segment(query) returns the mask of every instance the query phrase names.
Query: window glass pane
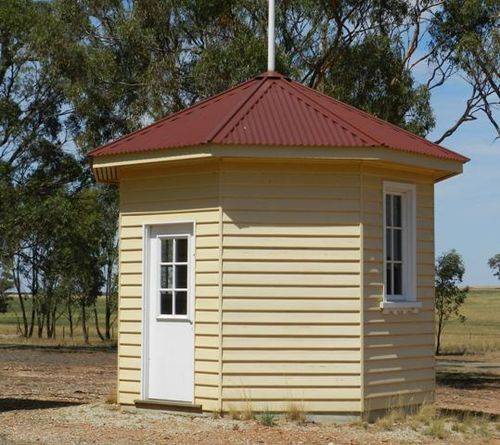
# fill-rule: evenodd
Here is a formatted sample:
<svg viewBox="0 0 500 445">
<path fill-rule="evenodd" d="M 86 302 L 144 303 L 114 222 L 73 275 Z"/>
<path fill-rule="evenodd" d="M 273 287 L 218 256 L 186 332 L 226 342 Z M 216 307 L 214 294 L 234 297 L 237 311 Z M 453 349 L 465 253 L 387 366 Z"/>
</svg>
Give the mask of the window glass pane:
<svg viewBox="0 0 500 445">
<path fill-rule="evenodd" d="M 402 259 L 402 230 L 400 229 L 394 229 L 393 232 L 393 254 L 394 260 L 399 261 L 403 260 Z"/>
<path fill-rule="evenodd" d="M 392 293 L 392 280 L 391 265 L 389 262 L 386 266 L 386 293 L 387 295 L 391 295 Z"/>
<path fill-rule="evenodd" d="M 178 288 L 187 288 L 187 265 L 177 265 L 175 271 L 175 287 Z"/>
<path fill-rule="evenodd" d="M 391 229 L 386 229 L 386 258 L 387 260 L 391 260 L 392 258 L 392 233 Z"/>
<path fill-rule="evenodd" d="M 393 198 L 393 226 L 400 227 L 402 227 L 402 197 L 398 195 L 394 195 Z"/>
<path fill-rule="evenodd" d="M 172 313 L 172 292 L 160 292 L 160 314 L 165 315 L 171 315 Z"/>
<path fill-rule="evenodd" d="M 402 264 L 398 263 L 399 264 L 394 264 L 394 295 L 402 295 Z"/>
<path fill-rule="evenodd" d="M 391 195 L 387 194 L 385 197 L 386 203 L 385 202 L 386 220 L 386 224 L 387 226 L 391 226 L 392 224 L 392 210 L 391 199 Z"/>
<path fill-rule="evenodd" d="M 167 265 L 169 266 L 163 266 L 162 264 L 161 269 L 161 278 L 160 287 L 163 288 L 172 288 L 173 286 L 173 266 Z"/>
<path fill-rule="evenodd" d="M 185 291 L 175 292 L 175 314 L 178 315 L 186 315 L 187 313 L 187 292 Z"/>
<path fill-rule="evenodd" d="M 175 261 L 178 262 L 187 262 L 187 239 L 183 238 L 185 239 L 176 239 L 176 249 L 175 247 L 176 254 Z"/>
<path fill-rule="evenodd" d="M 162 239 L 161 242 L 161 262 L 172 262 L 173 258 L 173 240 L 171 239 Z"/>
</svg>

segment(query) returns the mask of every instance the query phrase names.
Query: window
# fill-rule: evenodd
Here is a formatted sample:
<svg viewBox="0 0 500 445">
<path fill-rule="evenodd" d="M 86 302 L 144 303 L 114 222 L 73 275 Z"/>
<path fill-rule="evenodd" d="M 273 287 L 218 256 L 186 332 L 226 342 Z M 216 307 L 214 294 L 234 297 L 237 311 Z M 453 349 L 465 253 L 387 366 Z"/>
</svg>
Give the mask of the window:
<svg viewBox="0 0 500 445">
<path fill-rule="evenodd" d="M 389 182 L 384 182 L 384 189 L 384 300 L 388 302 L 409 301 L 416 301 L 416 274 L 415 270 L 416 258 L 416 232 L 415 185 Z"/>
<path fill-rule="evenodd" d="M 159 311 L 160 316 L 179 316 L 183 317 L 187 316 L 188 312 L 189 272 L 188 237 L 164 237 L 160 238 L 161 247 L 160 258 Z"/>
</svg>

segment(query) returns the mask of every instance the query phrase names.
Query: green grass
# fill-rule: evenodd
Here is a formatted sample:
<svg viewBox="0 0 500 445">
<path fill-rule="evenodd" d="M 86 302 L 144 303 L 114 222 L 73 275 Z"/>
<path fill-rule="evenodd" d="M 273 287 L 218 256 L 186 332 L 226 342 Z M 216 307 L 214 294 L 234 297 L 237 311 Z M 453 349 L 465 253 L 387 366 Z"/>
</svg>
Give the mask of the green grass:
<svg viewBox="0 0 500 445">
<path fill-rule="evenodd" d="M 500 288 L 490 289 L 472 288 L 460 312 L 467 317 L 466 321 L 462 323 L 455 319 L 450 320 L 445 327 L 442 342 L 442 352 L 446 354 L 465 353 L 470 354 L 491 352 L 500 350 Z"/>
<path fill-rule="evenodd" d="M 18 336 L 18 320 L 21 321 L 21 311 L 19 301 L 17 296 L 13 296 L 9 303 L 9 311 L 3 314 L 0 313 L 0 344 L 35 344 L 58 345 L 68 346 L 73 345 L 79 345 L 83 343 L 82 333 L 80 325 L 80 313 L 77 307 L 73 309 L 74 338 L 69 338 L 69 323 L 66 312 L 58 319 L 56 329 L 56 339 L 38 339 L 36 332 L 37 327 L 35 326 L 33 338 L 28 339 Z M 101 344 L 103 343 L 97 335 L 95 328 L 94 317 L 92 310 L 88 308 L 87 313 L 87 321 L 89 328 L 90 344 Z M 102 333 L 104 334 L 104 314 L 105 306 L 104 297 L 99 297 L 97 304 L 99 324 Z M 26 308 L 28 315 L 31 310 L 31 300 L 28 298 L 26 302 Z M 116 327 L 113 325 L 112 333 L 116 334 Z"/>
</svg>

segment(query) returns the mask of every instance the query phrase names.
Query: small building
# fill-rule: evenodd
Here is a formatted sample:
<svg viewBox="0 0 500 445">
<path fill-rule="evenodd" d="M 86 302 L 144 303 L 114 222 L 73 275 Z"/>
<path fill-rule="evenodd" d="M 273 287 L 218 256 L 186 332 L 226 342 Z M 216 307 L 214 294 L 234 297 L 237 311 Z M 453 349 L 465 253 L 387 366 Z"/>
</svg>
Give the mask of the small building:
<svg viewBox="0 0 500 445">
<path fill-rule="evenodd" d="M 435 385 L 434 334 L 434 183 L 460 173 L 467 158 L 320 93 L 275 72 L 268 72 L 90 152 L 97 181 L 120 185 L 120 221 L 118 349 L 118 402 L 123 405 L 152 406 L 208 411 L 255 410 L 285 411 L 296 402 L 310 415 L 358 416 L 397 406 L 417 405 L 433 398 Z"/>
</svg>

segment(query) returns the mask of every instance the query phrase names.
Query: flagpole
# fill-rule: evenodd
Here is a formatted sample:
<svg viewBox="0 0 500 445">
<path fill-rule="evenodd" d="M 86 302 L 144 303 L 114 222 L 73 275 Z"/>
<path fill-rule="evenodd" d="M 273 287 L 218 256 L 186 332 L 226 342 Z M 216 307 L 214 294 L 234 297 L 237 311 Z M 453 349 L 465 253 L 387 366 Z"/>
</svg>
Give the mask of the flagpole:
<svg viewBox="0 0 500 445">
<path fill-rule="evenodd" d="M 275 0 L 269 0 L 268 21 L 268 71 L 275 71 Z"/>
</svg>

